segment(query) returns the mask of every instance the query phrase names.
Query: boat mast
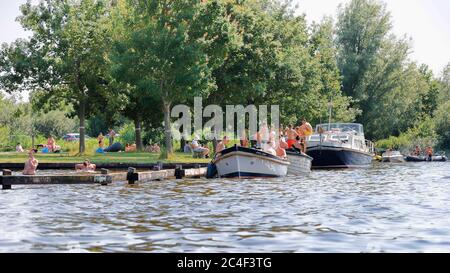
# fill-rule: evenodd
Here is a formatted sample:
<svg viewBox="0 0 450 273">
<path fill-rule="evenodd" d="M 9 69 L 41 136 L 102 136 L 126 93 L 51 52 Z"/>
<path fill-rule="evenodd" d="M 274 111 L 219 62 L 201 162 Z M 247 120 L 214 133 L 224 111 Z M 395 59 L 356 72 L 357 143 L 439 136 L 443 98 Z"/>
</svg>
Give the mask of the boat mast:
<svg viewBox="0 0 450 273">
<path fill-rule="evenodd" d="M 330 97 L 329 108 L 329 115 L 328 126 L 328 130 L 331 130 L 331 122 L 332 110 L 332 106 L 333 100 L 332 102 L 332 97 Z"/>
</svg>

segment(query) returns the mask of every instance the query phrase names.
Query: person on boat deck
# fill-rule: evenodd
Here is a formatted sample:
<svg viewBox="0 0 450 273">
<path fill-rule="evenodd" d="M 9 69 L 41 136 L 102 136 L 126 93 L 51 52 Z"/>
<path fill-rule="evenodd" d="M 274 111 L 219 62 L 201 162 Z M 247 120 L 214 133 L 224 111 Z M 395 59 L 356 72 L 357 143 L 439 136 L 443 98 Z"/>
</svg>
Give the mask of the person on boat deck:
<svg viewBox="0 0 450 273">
<path fill-rule="evenodd" d="M 280 139 L 276 149 L 276 155 L 281 158 L 285 159 L 287 157 L 286 150 L 288 148 L 288 144 L 287 143 L 282 136 Z"/>
<path fill-rule="evenodd" d="M 56 149 L 56 143 L 55 139 L 51 136 L 49 136 L 47 140 L 47 148 L 48 148 L 50 152 L 54 152 Z"/>
<path fill-rule="evenodd" d="M 433 155 L 433 148 L 430 146 L 428 146 L 425 150 L 425 155 L 426 155 L 428 160 L 431 160 Z"/>
<path fill-rule="evenodd" d="M 83 163 L 81 164 L 77 164 L 75 165 L 75 169 L 78 171 L 95 171 L 96 169 L 96 165 L 91 163 L 89 159 L 85 159 Z"/>
<path fill-rule="evenodd" d="M 216 148 L 216 153 L 219 153 L 225 149 L 226 149 L 226 145 L 227 145 L 229 141 L 227 137 L 228 136 L 224 136 L 222 140 L 217 143 Z"/>
<path fill-rule="evenodd" d="M 273 147 L 273 143 L 274 144 L 272 141 L 268 141 L 266 144 L 264 149 L 262 150 L 265 152 L 271 154 L 275 156 L 277 156 L 277 152 L 276 151 Z"/>
<path fill-rule="evenodd" d="M 99 148 L 103 148 L 104 146 L 104 137 L 102 133 L 103 132 L 100 132 L 97 138 L 98 142 Z"/>
<path fill-rule="evenodd" d="M 298 133 L 294 129 L 292 124 L 289 124 L 289 125 L 286 131 L 287 142 L 288 148 L 290 148 L 297 142 L 296 137 L 297 139 Z"/>
<path fill-rule="evenodd" d="M 306 151 L 307 146 L 307 142 L 306 140 L 308 136 L 312 135 L 313 131 L 313 129 L 310 123 L 309 122 L 308 123 L 304 117 L 301 122 L 302 124 L 299 128 L 299 133 L 300 139 L 303 144 L 302 152 L 305 153 Z"/>
<path fill-rule="evenodd" d="M 34 151 L 32 150 L 30 150 L 28 154 L 28 159 L 25 163 L 24 169 L 23 171 L 23 175 L 35 175 L 38 164 L 38 160 L 34 157 Z"/>
<path fill-rule="evenodd" d="M 412 154 L 414 156 L 420 156 L 421 152 L 420 146 L 418 144 L 417 146 L 416 144 L 415 149 Z"/>
<path fill-rule="evenodd" d="M 191 146 L 194 152 L 200 152 L 204 155 L 202 156 L 208 157 L 210 152 L 208 148 L 204 147 L 201 146 L 198 141 L 199 141 L 199 137 L 196 136 L 191 143 Z"/>
<path fill-rule="evenodd" d="M 243 130 L 241 135 L 240 138 L 240 146 L 244 147 L 248 147 L 249 142 L 247 138 L 246 130 Z"/>
<path fill-rule="evenodd" d="M 22 148 L 21 143 L 18 143 L 16 147 L 16 152 L 23 153 L 24 151 L 23 146 Z"/>
</svg>

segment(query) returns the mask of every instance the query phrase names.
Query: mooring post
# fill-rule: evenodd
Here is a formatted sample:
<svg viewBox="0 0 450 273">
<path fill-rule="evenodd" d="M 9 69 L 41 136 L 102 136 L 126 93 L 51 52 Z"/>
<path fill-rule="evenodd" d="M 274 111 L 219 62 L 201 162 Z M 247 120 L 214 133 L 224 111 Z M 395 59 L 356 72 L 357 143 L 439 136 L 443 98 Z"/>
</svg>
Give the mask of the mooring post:
<svg viewBox="0 0 450 273">
<path fill-rule="evenodd" d="M 153 166 L 153 170 L 155 171 L 159 171 L 163 169 L 163 163 L 159 161 L 158 161 L 156 165 Z"/>
<path fill-rule="evenodd" d="M 134 184 L 136 180 L 137 182 L 138 180 L 138 176 L 140 175 L 136 172 L 136 168 L 130 167 L 129 166 L 127 174 L 127 178 L 128 184 Z"/>
<path fill-rule="evenodd" d="M 2 178 L 1 181 L 0 181 L 2 185 L 2 190 L 7 190 L 12 188 L 11 184 L 5 184 L 5 183 Z M 8 169 L 3 169 L 2 172 L 3 176 L 10 176 L 12 175 L 12 171 Z"/>
<path fill-rule="evenodd" d="M 182 179 L 184 176 L 184 171 L 182 165 L 176 165 L 175 172 L 175 178 L 178 179 Z"/>
<path fill-rule="evenodd" d="M 109 170 L 104 168 L 101 169 L 101 174 L 107 175 L 108 173 L 109 175 Z"/>
</svg>

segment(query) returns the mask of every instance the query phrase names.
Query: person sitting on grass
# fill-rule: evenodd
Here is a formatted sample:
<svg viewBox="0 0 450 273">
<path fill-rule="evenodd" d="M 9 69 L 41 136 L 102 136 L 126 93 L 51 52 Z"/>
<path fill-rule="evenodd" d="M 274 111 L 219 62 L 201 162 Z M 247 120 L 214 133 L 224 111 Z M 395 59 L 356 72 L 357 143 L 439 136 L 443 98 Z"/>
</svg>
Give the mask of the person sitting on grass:
<svg viewBox="0 0 450 273">
<path fill-rule="evenodd" d="M 46 145 L 50 152 L 54 152 L 56 149 L 57 148 L 55 139 L 51 136 L 49 136 L 47 141 L 47 145 Z"/>
<path fill-rule="evenodd" d="M 91 163 L 89 159 L 85 159 L 85 161 L 81 164 L 76 164 L 75 167 L 76 171 L 95 171 L 96 169 L 96 165 Z"/>
<path fill-rule="evenodd" d="M 131 145 L 128 143 L 127 143 L 125 148 L 125 152 L 136 152 L 137 148 L 136 149 L 136 144 L 131 144 Z"/>
<path fill-rule="evenodd" d="M 152 151 L 150 152 L 155 153 L 159 154 L 161 151 L 161 150 L 158 144 L 156 143 L 152 145 Z"/>
<path fill-rule="evenodd" d="M 192 147 L 194 152 L 201 153 L 202 153 L 203 156 L 207 158 L 209 157 L 209 152 L 210 152 L 208 148 L 201 146 L 198 141 L 199 139 L 199 137 L 195 137 L 193 141 L 192 140 L 191 145 Z"/>
<path fill-rule="evenodd" d="M 21 143 L 18 143 L 16 147 L 16 152 L 21 153 L 25 152 L 24 151 L 23 146 L 22 148 Z"/>
<path fill-rule="evenodd" d="M 34 157 L 34 151 L 32 150 L 30 150 L 28 154 L 28 159 L 25 163 L 24 169 L 23 171 L 23 175 L 35 175 L 38 164 L 38 160 Z"/>
</svg>

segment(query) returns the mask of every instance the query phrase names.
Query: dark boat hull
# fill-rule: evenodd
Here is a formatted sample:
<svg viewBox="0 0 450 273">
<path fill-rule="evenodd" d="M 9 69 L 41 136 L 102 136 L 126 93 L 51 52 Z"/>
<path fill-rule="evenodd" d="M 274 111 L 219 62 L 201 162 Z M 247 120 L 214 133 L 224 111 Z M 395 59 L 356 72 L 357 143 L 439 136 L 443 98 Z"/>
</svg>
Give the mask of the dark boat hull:
<svg viewBox="0 0 450 273">
<path fill-rule="evenodd" d="M 317 147 L 312 148 L 307 150 L 307 155 L 313 158 L 312 163 L 312 169 L 325 168 L 349 168 L 368 167 L 372 163 L 373 155 L 354 150 L 342 148 L 330 147 L 322 147 L 321 148 Z"/>
<path fill-rule="evenodd" d="M 406 161 L 411 162 L 424 162 L 428 161 L 428 162 L 432 161 L 437 162 L 445 162 L 449 159 L 445 156 L 432 156 L 432 160 L 429 160 L 428 157 L 422 156 L 407 156 L 406 159 Z"/>
</svg>

